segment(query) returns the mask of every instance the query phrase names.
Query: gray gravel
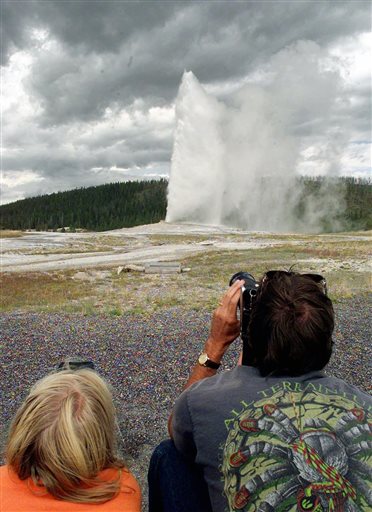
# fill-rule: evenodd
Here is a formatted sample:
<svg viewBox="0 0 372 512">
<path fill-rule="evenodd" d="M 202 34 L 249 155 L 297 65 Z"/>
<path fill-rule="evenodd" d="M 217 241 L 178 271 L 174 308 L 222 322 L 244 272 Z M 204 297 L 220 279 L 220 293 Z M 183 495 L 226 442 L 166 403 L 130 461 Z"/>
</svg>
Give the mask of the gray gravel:
<svg viewBox="0 0 372 512">
<path fill-rule="evenodd" d="M 146 501 L 146 475 L 149 458 L 155 445 L 167 436 L 166 423 L 172 404 L 180 391 L 208 333 L 211 312 L 181 311 L 175 307 L 152 316 L 128 316 L 119 317 L 21 313 L 3 314 L 0 318 L 0 328 L 2 344 L 1 359 L 2 365 L 1 392 L 3 399 L 3 406 L 1 414 L 1 431 L 6 432 L 11 419 L 32 384 L 47 373 L 59 362 L 67 356 L 80 355 L 94 361 L 97 369 L 113 386 L 121 434 L 120 447 L 125 453 L 129 466 L 141 483 Z M 371 330 L 370 315 L 372 295 L 340 301 L 335 306 L 337 318 L 334 355 L 326 373 L 343 379 L 366 391 L 371 391 Z M 236 344 L 229 352 L 224 363 L 224 368 L 233 367 L 240 347 Z M 5 435 L 1 441 L 3 449 Z"/>
</svg>

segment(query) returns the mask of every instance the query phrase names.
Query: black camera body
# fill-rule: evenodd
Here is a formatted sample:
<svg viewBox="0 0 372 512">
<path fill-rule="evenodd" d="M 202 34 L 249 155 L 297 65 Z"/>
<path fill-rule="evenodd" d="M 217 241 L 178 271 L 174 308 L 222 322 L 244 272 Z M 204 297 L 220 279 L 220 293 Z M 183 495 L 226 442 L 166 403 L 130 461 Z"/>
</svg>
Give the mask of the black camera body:
<svg viewBox="0 0 372 512">
<path fill-rule="evenodd" d="M 230 287 L 236 280 L 244 280 L 244 285 L 242 285 L 239 305 L 240 315 L 240 335 L 243 342 L 242 363 L 244 365 L 249 365 L 248 356 L 248 351 L 247 347 L 248 339 L 248 327 L 250 320 L 251 312 L 254 300 L 258 290 L 259 284 L 251 274 L 246 272 L 241 271 L 234 274 L 230 280 Z"/>
</svg>

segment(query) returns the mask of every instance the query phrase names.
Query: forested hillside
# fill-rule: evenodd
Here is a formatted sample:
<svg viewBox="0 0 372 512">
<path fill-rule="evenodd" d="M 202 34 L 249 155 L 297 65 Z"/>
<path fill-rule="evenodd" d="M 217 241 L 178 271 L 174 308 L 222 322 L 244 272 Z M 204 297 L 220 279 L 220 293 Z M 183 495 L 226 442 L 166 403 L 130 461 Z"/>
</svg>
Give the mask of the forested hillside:
<svg viewBox="0 0 372 512">
<path fill-rule="evenodd" d="M 303 183 L 302 195 L 297 206 L 296 214 L 300 220 L 304 212 L 303 207 L 305 203 L 311 203 L 311 198 L 316 198 L 324 204 L 339 202 L 339 207 L 330 215 L 325 214 L 320 220 L 321 231 L 325 232 L 340 231 L 345 231 L 368 230 L 372 229 L 372 180 L 366 179 L 347 177 L 326 179 L 319 177 L 312 178 L 304 177 L 299 180 Z M 328 209 L 321 207 L 322 212 Z"/>
<path fill-rule="evenodd" d="M 165 218 L 166 208 L 166 194 L 167 182 L 163 180 L 157 181 L 150 181 L 114 183 L 39 196 L 18 201 L 0 207 L 0 228 L 5 229 L 30 229 L 43 230 L 67 227 L 71 229 L 82 228 L 89 230 L 100 231 L 151 223 L 155 223 Z"/>
<path fill-rule="evenodd" d="M 67 227 L 73 230 L 78 228 L 99 231 L 159 222 L 165 218 L 166 208 L 167 180 L 115 183 L 40 196 L 17 201 L 0 207 L 0 228 L 21 230 L 30 229 L 43 230 Z M 343 208 L 337 215 L 337 224 L 327 217 L 322 220 L 323 231 L 331 231 L 336 224 L 338 230 L 361 230 L 372 229 L 372 181 L 353 178 L 333 179 L 329 185 L 322 178 L 300 178 L 303 190 L 295 215 L 301 218 L 308 197 L 322 195 L 327 202 L 327 186 L 329 186 L 329 196 L 338 190 L 343 197 Z"/>
</svg>

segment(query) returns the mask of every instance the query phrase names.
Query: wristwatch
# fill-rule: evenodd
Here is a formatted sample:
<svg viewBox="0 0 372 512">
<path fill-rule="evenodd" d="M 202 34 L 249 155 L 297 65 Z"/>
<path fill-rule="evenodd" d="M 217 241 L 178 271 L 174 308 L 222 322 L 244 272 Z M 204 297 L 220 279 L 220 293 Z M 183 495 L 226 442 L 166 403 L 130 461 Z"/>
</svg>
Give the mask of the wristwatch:
<svg viewBox="0 0 372 512">
<path fill-rule="evenodd" d="M 198 363 L 202 366 L 214 369 L 218 369 L 219 368 L 221 364 L 213 361 L 208 357 L 207 353 L 203 353 L 199 356 L 198 361 Z"/>
</svg>

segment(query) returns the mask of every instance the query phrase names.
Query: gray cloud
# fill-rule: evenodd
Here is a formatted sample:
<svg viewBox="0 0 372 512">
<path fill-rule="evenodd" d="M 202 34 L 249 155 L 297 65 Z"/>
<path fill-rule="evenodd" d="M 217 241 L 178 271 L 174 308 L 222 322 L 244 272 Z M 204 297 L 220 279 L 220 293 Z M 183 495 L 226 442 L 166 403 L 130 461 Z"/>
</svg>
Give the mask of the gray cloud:
<svg viewBox="0 0 372 512">
<path fill-rule="evenodd" d="M 28 84 L 30 90 L 40 98 L 48 122 L 68 122 L 71 118 L 92 119 L 100 116 L 106 107 L 116 103 L 128 106 L 136 97 L 146 97 L 148 101 L 160 103 L 171 100 L 176 96 L 177 87 L 184 69 L 192 69 L 203 83 L 238 78 L 247 74 L 270 55 L 299 39 L 309 39 L 324 45 L 340 37 L 369 29 L 368 8 L 364 2 L 338 2 L 336 8 L 333 2 L 298 2 L 278 3 L 266 2 L 259 5 L 252 3 L 214 3 L 124 2 L 51 1 L 47 2 L 31 2 L 5 2 L 4 27 L 10 20 L 6 35 L 12 42 L 24 49 L 30 42 L 30 26 L 47 29 L 59 44 L 39 57 L 33 67 L 32 77 Z"/>
<path fill-rule="evenodd" d="M 72 1 L 22 1 L 4 0 L 2 6 L 3 72 L 16 73 L 18 69 L 15 59 L 30 59 L 18 85 L 22 90 L 4 113 L 3 136 L 6 149 L 3 161 L 4 170 L 18 174 L 30 170 L 44 179 L 32 185 L 27 181 L 28 190 L 52 191 L 57 187 L 94 183 L 101 179 L 117 176 L 139 176 L 154 172 L 167 172 L 172 149 L 172 132 L 174 125 L 172 107 L 184 69 L 192 70 L 204 86 L 215 88 L 217 97 L 229 98 L 230 91 L 265 71 L 266 62 L 303 39 L 317 44 L 323 55 L 348 40 L 353 45 L 360 33 L 369 32 L 370 8 L 367 2 L 352 1 L 292 2 L 168 2 L 156 1 L 118 2 Z M 342 126 L 357 139 L 366 140 L 370 131 L 370 83 L 355 81 L 337 92 L 340 100 L 326 119 L 328 131 Z M 297 129 L 300 136 L 310 138 L 325 132 L 321 87 L 311 103 L 298 110 Z M 126 171 L 100 171 L 92 172 L 91 168 L 110 169 L 116 166 Z M 11 187 L 3 190 L 3 197 L 13 197 Z M 310 109 L 321 113 L 308 122 Z M 282 65 L 291 67 L 291 62 L 283 59 Z M 25 184 L 16 189 L 26 194 Z M 330 91 L 323 91 L 326 99 Z M 9 85 L 9 96 L 14 93 Z M 302 70 L 306 75 L 306 62 Z"/>
<path fill-rule="evenodd" d="M 35 0 L 4 0 L 2 8 L 4 37 L 4 56 L 7 61 L 14 47 L 21 49 L 28 46 L 30 35 L 30 28 L 44 29 L 51 30 L 56 38 L 68 46 L 86 54 L 93 52 L 97 53 L 116 52 L 133 32 L 144 32 L 156 25 L 163 23 L 166 18 L 171 16 L 177 6 L 167 2 L 163 3 L 143 2 L 120 2 L 111 1 L 103 2 L 80 0 L 69 2 L 58 0 L 39 1 Z"/>
</svg>

